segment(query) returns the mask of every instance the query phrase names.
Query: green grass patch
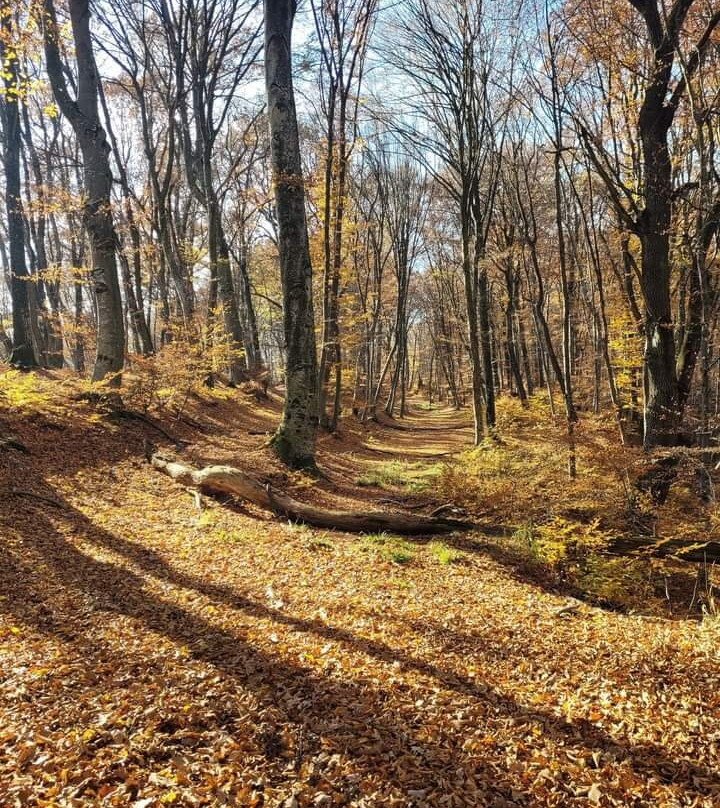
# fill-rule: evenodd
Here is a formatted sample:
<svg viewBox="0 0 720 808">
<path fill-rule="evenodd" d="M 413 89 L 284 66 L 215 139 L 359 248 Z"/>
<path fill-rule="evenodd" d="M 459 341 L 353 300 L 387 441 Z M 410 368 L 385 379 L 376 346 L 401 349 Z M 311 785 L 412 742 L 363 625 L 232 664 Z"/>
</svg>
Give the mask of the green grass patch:
<svg viewBox="0 0 720 808">
<path fill-rule="evenodd" d="M 303 522 L 288 521 L 288 527 L 292 533 L 301 536 L 312 536 L 312 528 Z"/>
<path fill-rule="evenodd" d="M 242 542 L 245 538 L 242 532 L 235 530 L 218 529 L 214 535 L 217 540 L 224 543 L 235 543 Z"/>
<path fill-rule="evenodd" d="M 322 534 L 318 536 L 311 538 L 308 544 L 308 548 L 312 550 L 332 550 L 336 548 L 334 544 L 327 534 Z"/>
<path fill-rule="evenodd" d="M 216 514 L 210 510 L 205 510 L 197 517 L 197 526 L 202 528 L 213 527 L 217 520 Z"/>
<path fill-rule="evenodd" d="M 443 468 L 442 463 L 429 464 L 422 462 L 387 461 L 375 463 L 365 474 L 355 478 L 354 483 L 361 487 L 376 487 L 384 489 L 399 489 L 406 493 L 421 493 L 429 488 L 432 482 L 441 475 Z"/>
<path fill-rule="evenodd" d="M 442 542 L 431 542 L 428 548 L 430 553 L 440 564 L 445 565 L 456 563 L 464 558 L 464 553 L 453 548 Z"/>
<path fill-rule="evenodd" d="M 415 547 L 410 543 L 400 537 L 383 532 L 375 534 L 368 534 L 363 537 L 362 550 L 371 552 L 382 559 L 400 565 L 409 564 L 415 558 Z"/>
</svg>

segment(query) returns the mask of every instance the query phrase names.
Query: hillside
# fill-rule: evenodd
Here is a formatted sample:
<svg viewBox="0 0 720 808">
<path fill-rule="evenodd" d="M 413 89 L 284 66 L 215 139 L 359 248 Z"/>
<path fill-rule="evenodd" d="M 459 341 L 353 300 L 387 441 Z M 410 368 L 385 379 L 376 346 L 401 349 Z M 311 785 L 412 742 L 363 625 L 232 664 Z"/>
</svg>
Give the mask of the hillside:
<svg viewBox="0 0 720 808">
<path fill-rule="evenodd" d="M 187 490 L 151 469 L 143 458 L 147 439 L 174 453 L 175 447 L 146 422 L 110 419 L 86 403 L 67 402 L 73 386 L 49 372 L 29 400 L 4 419 L 29 454 L 6 448 L 0 456 L 1 526 L 4 562 L 0 568 L 0 806 L 18 806 L 418 806 L 712 806 L 720 803 L 718 621 L 617 611 L 574 599 L 547 581 L 529 578 L 501 551 L 502 541 L 476 532 L 431 540 L 317 531 L 252 508 L 203 498 L 201 512 Z M 180 455 L 196 465 L 222 460 L 272 480 L 302 498 L 325 505 L 432 510 L 437 467 L 471 440 L 466 413 L 415 409 L 405 425 L 345 425 L 339 437 L 323 436 L 319 444 L 320 480 L 285 473 L 263 445 L 279 414 L 278 396 L 260 402 L 239 391 L 217 391 L 192 399 L 182 419 L 153 415 L 170 435 L 187 443 Z"/>
</svg>

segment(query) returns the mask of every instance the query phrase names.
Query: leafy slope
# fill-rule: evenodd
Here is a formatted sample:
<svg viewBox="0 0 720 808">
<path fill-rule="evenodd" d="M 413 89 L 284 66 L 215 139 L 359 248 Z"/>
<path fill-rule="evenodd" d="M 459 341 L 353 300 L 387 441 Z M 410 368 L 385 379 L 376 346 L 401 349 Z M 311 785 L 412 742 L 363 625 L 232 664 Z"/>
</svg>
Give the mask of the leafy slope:
<svg viewBox="0 0 720 808">
<path fill-rule="evenodd" d="M 363 537 L 321 534 L 211 502 L 199 514 L 187 492 L 147 468 L 140 458 L 145 427 L 139 424 L 108 425 L 83 409 L 66 418 L 56 411 L 19 417 L 13 427 L 33 455 L 2 454 L 2 564 L 0 568 L 0 806 L 324 806 L 712 806 L 720 804 L 720 686 L 717 625 L 622 615 L 584 607 L 576 614 L 557 616 L 563 599 L 518 579 L 463 538 L 464 556 L 446 565 L 420 541 L 406 564 L 395 564 Z M 461 432 L 400 434 L 381 430 L 324 446 L 331 482 L 312 487 L 298 478 L 289 481 L 297 493 L 325 502 L 381 496 L 348 484 L 388 447 L 427 454 L 455 448 Z M 247 430 L 274 419 L 272 408 L 251 413 L 246 402 L 226 401 L 193 412 L 206 431 L 186 433 L 194 460 L 221 458 L 282 474 Z M 60 505 L 8 494 L 10 487 L 42 493 Z"/>
</svg>

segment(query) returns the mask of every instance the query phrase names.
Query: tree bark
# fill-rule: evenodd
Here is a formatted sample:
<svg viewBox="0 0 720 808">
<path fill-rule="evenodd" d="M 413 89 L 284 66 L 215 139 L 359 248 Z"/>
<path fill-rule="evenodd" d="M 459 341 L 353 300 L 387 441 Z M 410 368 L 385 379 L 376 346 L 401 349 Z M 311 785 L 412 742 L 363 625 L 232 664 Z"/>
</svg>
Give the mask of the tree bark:
<svg viewBox="0 0 720 808">
<path fill-rule="evenodd" d="M 292 74 L 291 35 L 296 5 L 294 0 L 265 0 L 265 69 L 268 112 L 270 126 L 272 167 L 278 230 L 278 241 L 283 297 L 283 315 L 286 355 L 285 378 L 286 393 L 282 420 L 272 441 L 275 453 L 292 468 L 313 468 L 315 464 L 315 442 L 318 425 L 317 398 L 317 363 L 312 290 L 312 270 L 305 210 L 305 198 Z"/>
<path fill-rule="evenodd" d="M 77 73 L 77 99 L 72 99 L 69 93 L 59 50 L 59 34 L 53 0 L 44 0 L 44 41 L 48 74 L 55 99 L 62 112 L 74 129 L 83 157 L 84 182 L 86 198 L 83 211 L 83 220 L 91 244 L 92 268 L 91 275 L 97 310 L 97 348 L 92 380 L 99 381 L 108 377 L 111 387 L 120 387 L 124 358 L 124 324 L 116 257 L 117 239 L 112 217 L 111 202 L 112 175 L 109 162 L 109 147 L 98 114 L 98 79 L 89 24 L 88 0 L 68 0 L 76 53 Z"/>
<path fill-rule="evenodd" d="M 11 364 L 24 368 L 37 367 L 37 361 L 33 345 L 29 283 L 30 279 L 26 264 L 23 208 L 21 194 L 20 163 L 21 140 L 19 106 L 20 92 L 18 65 L 18 57 L 12 46 L 12 14 L 8 12 L 0 14 L 2 29 L 0 33 L 0 62 L 4 64 L 5 96 L 3 103 L 5 144 L 4 157 L 5 183 L 5 199 L 8 223 L 9 256 L 10 260 L 13 336 L 12 351 L 10 359 Z"/>
<path fill-rule="evenodd" d="M 244 339 L 231 271 L 229 250 L 222 223 L 222 214 L 219 202 L 212 194 L 208 208 L 209 240 L 212 246 L 210 260 L 214 263 L 217 279 L 217 287 L 223 318 L 224 330 L 229 343 L 229 375 L 231 384 L 237 384 L 247 377 L 247 363 L 242 349 Z"/>
<path fill-rule="evenodd" d="M 474 427 L 474 442 L 476 446 L 482 442 L 486 431 L 486 413 L 484 407 L 483 382 L 483 368 L 480 347 L 480 339 L 478 323 L 477 288 L 477 280 L 473 268 L 473 259 L 471 253 L 470 229 L 468 224 L 463 220 L 461 225 L 462 229 L 462 261 L 467 318 L 468 342 L 471 364 L 471 375 Z"/>
<path fill-rule="evenodd" d="M 326 509 L 300 502 L 277 490 L 239 469 L 227 466 L 210 466 L 197 470 L 185 465 L 167 460 L 156 454 L 150 458 L 151 465 L 177 482 L 216 495 L 231 495 L 268 510 L 284 518 L 303 522 L 316 527 L 354 532 L 373 533 L 386 531 L 391 533 L 409 535 L 425 535 L 445 533 L 471 528 L 471 524 L 457 520 L 413 514 L 366 511 L 341 511 Z"/>
</svg>

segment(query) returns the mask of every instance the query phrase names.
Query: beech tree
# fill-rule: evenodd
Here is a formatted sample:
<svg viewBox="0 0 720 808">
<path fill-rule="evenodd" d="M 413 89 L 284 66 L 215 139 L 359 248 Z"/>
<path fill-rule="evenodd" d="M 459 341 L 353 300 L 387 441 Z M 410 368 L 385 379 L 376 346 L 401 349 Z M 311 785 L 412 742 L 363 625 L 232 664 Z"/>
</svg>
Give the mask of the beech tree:
<svg viewBox="0 0 720 808">
<path fill-rule="evenodd" d="M 99 116 L 98 76 L 90 27 L 89 0 L 69 0 L 69 10 L 74 44 L 77 75 L 77 93 L 75 99 L 71 94 L 67 78 L 70 67 L 62 61 L 60 32 L 53 0 L 44 0 L 40 20 L 44 33 L 45 53 L 48 75 L 55 99 L 62 113 L 72 126 L 82 152 L 85 199 L 82 219 L 91 245 L 92 263 L 91 275 L 97 311 L 97 351 L 92 377 L 95 382 L 109 377 L 110 386 L 119 387 L 124 360 L 124 327 L 121 296 L 117 268 L 117 240 L 112 213 L 112 176 L 109 159 L 110 149 Z"/>
<path fill-rule="evenodd" d="M 0 62 L 3 66 L 4 82 L 4 93 L 2 99 L 4 146 L 5 198 L 9 252 L 9 268 L 11 279 L 13 337 L 10 358 L 11 363 L 20 367 L 29 368 L 36 366 L 37 362 L 33 340 L 33 329 L 36 321 L 31 310 L 31 292 L 25 254 L 25 240 L 20 168 L 21 150 L 20 106 L 23 96 L 19 67 L 20 54 L 19 39 L 12 9 L 0 6 Z"/>
<path fill-rule="evenodd" d="M 691 338 L 677 358 L 671 295 L 673 265 L 671 251 L 674 203 L 677 197 L 671 154 L 671 130 L 681 105 L 687 97 L 689 84 L 702 66 L 711 46 L 713 33 L 720 24 L 720 9 L 708 14 L 697 40 L 688 44 L 683 35 L 683 29 L 695 0 L 676 0 L 667 10 L 661 0 L 628 0 L 644 22 L 647 49 L 652 52 L 634 125 L 640 153 L 639 160 L 640 177 L 636 197 L 611 169 L 612 163 L 601 140 L 579 116 L 578 125 L 595 169 L 606 185 L 624 226 L 639 239 L 641 245 L 640 288 L 644 305 L 643 322 L 645 345 L 644 365 L 644 443 L 646 448 L 673 445 L 678 441 L 682 408 L 679 378 L 690 376 L 696 360 L 699 339 L 698 306 L 689 308 Z"/>
<path fill-rule="evenodd" d="M 305 207 L 305 195 L 293 82 L 291 40 L 296 7 L 294 0 L 265 0 L 265 72 L 268 116 L 271 136 L 271 155 L 278 234 L 278 249 L 282 284 L 285 345 L 285 403 L 281 422 L 272 441 L 273 447 L 278 456 L 292 468 L 313 468 L 315 464 L 315 441 L 318 424 L 317 397 L 317 363 L 313 308 L 312 271 Z"/>
</svg>

